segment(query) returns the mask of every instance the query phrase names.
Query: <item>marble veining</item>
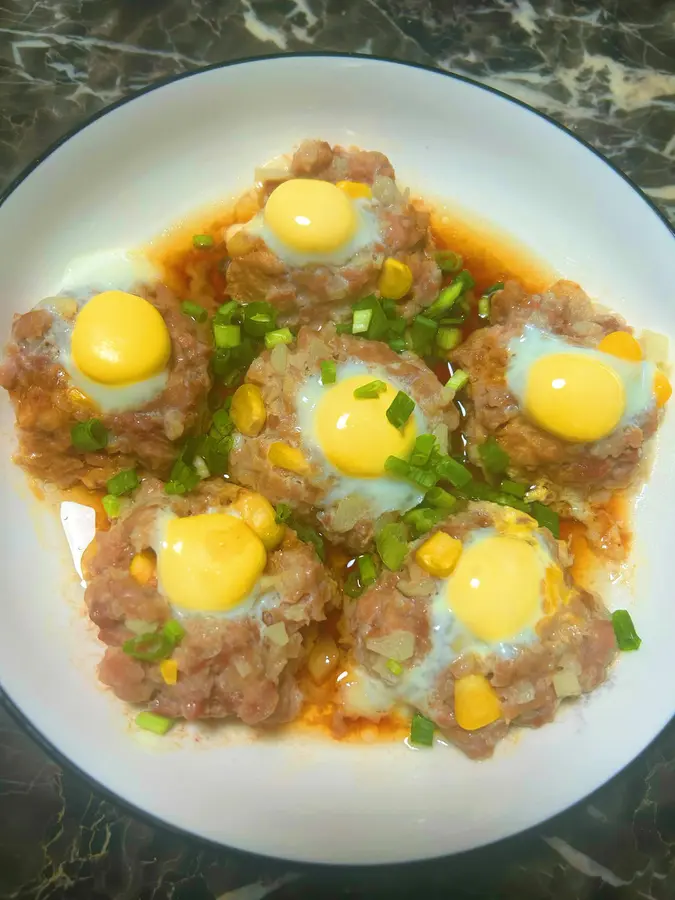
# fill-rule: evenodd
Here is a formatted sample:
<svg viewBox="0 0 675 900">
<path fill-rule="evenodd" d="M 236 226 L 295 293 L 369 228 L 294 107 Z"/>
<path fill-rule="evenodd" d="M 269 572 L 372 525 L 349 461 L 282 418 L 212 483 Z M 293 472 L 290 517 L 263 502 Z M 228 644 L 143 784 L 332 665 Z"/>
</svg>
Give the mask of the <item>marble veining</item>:
<svg viewBox="0 0 675 900">
<path fill-rule="evenodd" d="M 675 0 L 52 0 L 0 0 L 0 188 L 63 134 L 103 107 L 160 79 L 216 62 L 267 53 L 325 50 L 373 54 L 432 65 L 478 79 L 553 116 L 602 151 L 675 220 Z M 53 762 L 24 730 L 0 709 L 0 898 L 99 900 L 290 900 L 294 898 L 449 898 L 465 900 L 672 900 L 675 896 L 675 725 L 671 725 L 639 759 L 585 802 L 522 836 L 457 858 L 390 870 L 310 869 L 214 849 L 149 824 L 92 791 L 79 776 Z"/>
</svg>

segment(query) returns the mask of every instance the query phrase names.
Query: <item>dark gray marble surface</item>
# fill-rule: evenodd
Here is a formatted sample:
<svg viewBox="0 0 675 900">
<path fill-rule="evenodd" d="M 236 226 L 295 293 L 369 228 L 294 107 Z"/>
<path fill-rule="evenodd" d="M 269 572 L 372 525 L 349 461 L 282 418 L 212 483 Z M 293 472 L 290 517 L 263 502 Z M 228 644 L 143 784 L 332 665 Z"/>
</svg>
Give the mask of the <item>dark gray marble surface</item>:
<svg viewBox="0 0 675 900">
<path fill-rule="evenodd" d="M 338 0 L 7 0 L 0 4 L 0 177 L 3 186 L 53 141 L 94 112 L 158 79 L 218 61 L 271 52 L 314 50 L 356 51 L 433 64 L 478 78 L 553 115 L 602 150 L 675 219 L 675 1 L 666 0 Z M 528 834 L 466 856 L 392 870 L 310 870 L 211 849 L 152 826 L 97 795 L 79 777 L 50 760 L 43 750 L 0 709 L 0 898 L 111 900 L 244 900 L 306 898 L 410 897 L 503 900 L 671 900 L 675 897 L 675 726 L 671 725 L 638 761 L 585 802 Z M 670 681 L 654 689 L 673 689 Z"/>
</svg>

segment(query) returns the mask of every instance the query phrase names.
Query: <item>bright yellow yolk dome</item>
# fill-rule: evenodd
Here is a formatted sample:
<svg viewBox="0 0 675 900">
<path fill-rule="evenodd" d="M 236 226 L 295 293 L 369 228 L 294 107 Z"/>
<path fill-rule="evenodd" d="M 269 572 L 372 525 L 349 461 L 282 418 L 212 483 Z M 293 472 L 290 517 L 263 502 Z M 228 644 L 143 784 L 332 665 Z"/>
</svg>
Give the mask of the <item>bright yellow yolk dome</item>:
<svg viewBox="0 0 675 900">
<path fill-rule="evenodd" d="M 183 518 L 171 519 L 167 524 L 158 555 L 157 568 L 161 588 L 171 603 L 183 608 L 198 611 L 225 611 L 233 609 L 252 591 L 266 564 L 266 551 L 260 538 L 240 519 L 224 513 L 207 513 Z"/>
<path fill-rule="evenodd" d="M 77 317 L 72 336 L 71 350 L 74 363 L 83 374 L 94 381 L 110 385 L 122 385 L 137 382 L 159 374 L 167 365 L 171 350 L 169 333 L 163 318 L 151 303 L 141 297 L 121 291 L 113 290 L 94 295 L 84 306 Z"/>
<path fill-rule="evenodd" d="M 490 642 L 513 638 L 537 618 L 541 607 L 540 600 L 544 570 L 537 548 L 529 541 L 509 536 L 497 535 L 482 538 L 464 550 L 454 571 L 448 581 L 448 604 L 461 623 L 479 639 Z"/>
<path fill-rule="evenodd" d="M 338 249 L 353 237 L 357 226 L 357 219 L 352 200 L 334 184 L 324 181 L 305 179 L 295 179 L 284 182 L 274 190 L 267 201 L 264 211 L 264 221 L 279 240 L 294 250 L 313 253 L 329 252 Z"/>
<path fill-rule="evenodd" d="M 525 393 L 525 410 L 541 428 L 568 441 L 583 442 L 599 440 L 613 431 L 619 423 L 624 412 L 626 403 L 624 384 L 619 375 L 611 366 L 597 359 L 579 354 L 558 353 L 541 357 L 531 365 Z"/>
<path fill-rule="evenodd" d="M 385 391 L 376 398 L 368 399 L 358 399 L 354 397 L 354 390 L 373 381 L 373 377 L 368 375 L 357 375 L 344 380 L 325 391 L 316 409 L 315 418 L 316 435 L 320 446 L 327 459 L 342 473 L 366 478 L 384 475 L 384 463 L 388 456 L 408 457 L 413 447 L 417 431 L 414 416 L 409 418 L 403 429 L 398 429 L 389 422 L 385 414 L 398 391 L 388 383 Z"/>
</svg>

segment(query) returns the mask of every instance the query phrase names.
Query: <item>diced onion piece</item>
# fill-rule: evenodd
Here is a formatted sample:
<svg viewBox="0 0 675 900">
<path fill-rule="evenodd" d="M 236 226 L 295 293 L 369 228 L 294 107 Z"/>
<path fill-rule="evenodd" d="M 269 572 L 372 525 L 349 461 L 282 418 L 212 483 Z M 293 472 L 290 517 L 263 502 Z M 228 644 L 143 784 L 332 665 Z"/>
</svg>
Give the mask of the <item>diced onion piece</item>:
<svg viewBox="0 0 675 900">
<path fill-rule="evenodd" d="M 321 636 L 316 642 L 309 655 L 307 663 L 307 669 L 314 682 L 319 685 L 326 681 L 338 665 L 339 659 L 339 652 L 334 640 L 329 636 Z"/>
<path fill-rule="evenodd" d="M 149 622 L 138 619 L 129 618 L 125 620 L 125 627 L 134 634 L 139 635 L 147 634 L 153 632 L 156 628 L 156 623 Z"/>
<path fill-rule="evenodd" d="M 366 645 L 369 650 L 389 659 L 393 659 L 400 662 L 410 659 L 413 655 L 415 650 L 415 637 L 411 632 L 402 630 L 397 630 L 378 638 L 371 638 L 366 641 Z"/>
<path fill-rule="evenodd" d="M 270 363 L 277 374 L 283 374 L 287 368 L 288 348 L 286 344 L 281 343 L 274 346 L 270 352 Z"/>
<path fill-rule="evenodd" d="M 265 164 L 254 169 L 254 180 L 256 184 L 263 185 L 269 181 L 280 181 L 287 180 L 292 177 L 291 170 L 291 158 L 285 155 L 281 155 L 274 158 Z"/>
<path fill-rule="evenodd" d="M 393 179 L 386 176 L 377 175 L 372 183 L 372 195 L 374 199 L 386 206 L 392 206 L 401 201 L 401 194 L 396 185 Z"/>
<path fill-rule="evenodd" d="M 581 695 L 582 689 L 577 674 L 569 669 L 565 669 L 555 673 L 552 678 L 553 684 L 556 694 L 559 699 Z"/>
<path fill-rule="evenodd" d="M 264 632 L 264 636 L 271 642 L 282 647 L 286 645 L 289 641 L 289 639 L 284 622 L 279 622 L 267 627 Z"/>
<path fill-rule="evenodd" d="M 248 661 L 239 657 L 235 657 L 233 660 L 233 664 L 238 673 L 242 678 L 246 678 L 252 671 L 252 667 Z"/>
<path fill-rule="evenodd" d="M 203 458 L 199 456 L 195 456 L 193 461 L 193 465 L 200 479 L 203 480 L 210 476 L 210 472 L 206 463 Z"/>
<path fill-rule="evenodd" d="M 669 350 L 669 340 L 667 336 L 650 330 L 645 330 L 640 335 L 639 342 L 642 349 L 645 360 L 657 364 L 663 364 L 668 362 Z"/>
<path fill-rule="evenodd" d="M 444 454 L 448 454 L 448 427 L 445 423 L 441 423 L 432 430 L 432 433 L 436 439 L 440 452 Z"/>
<path fill-rule="evenodd" d="M 344 533 L 350 531 L 362 517 L 368 513 L 370 507 L 368 501 L 363 497 L 355 493 L 344 498 L 337 503 L 333 515 L 332 526 L 335 531 L 339 533 Z"/>
<path fill-rule="evenodd" d="M 436 589 L 436 583 L 434 579 L 428 578 L 423 579 L 409 579 L 411 580 L 400 579 L 397 584 L 397 589 L 405 596 L 412 599 L 430 597 Z"/>
</svg>

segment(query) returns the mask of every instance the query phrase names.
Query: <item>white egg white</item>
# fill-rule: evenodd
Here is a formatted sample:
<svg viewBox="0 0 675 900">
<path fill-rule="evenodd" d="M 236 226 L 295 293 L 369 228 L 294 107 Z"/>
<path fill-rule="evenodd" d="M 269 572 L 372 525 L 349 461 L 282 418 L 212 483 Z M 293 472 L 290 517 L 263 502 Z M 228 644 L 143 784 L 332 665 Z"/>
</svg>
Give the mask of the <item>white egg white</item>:
<svg viewBox="0 0 675 900">
<path fill-rule="evenodd" d="M 131 292 L 140 284 L 151 284 L 160 280 L 160 274 L 157 268 L 141 253 L 118 248 L 108 250 L 98 251 L 76 257 L 70 261 L 65 270 L 58 293 L 78 299 L 86 299 L 94 294 L 113 289 Z"/>
</svg>

